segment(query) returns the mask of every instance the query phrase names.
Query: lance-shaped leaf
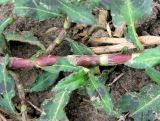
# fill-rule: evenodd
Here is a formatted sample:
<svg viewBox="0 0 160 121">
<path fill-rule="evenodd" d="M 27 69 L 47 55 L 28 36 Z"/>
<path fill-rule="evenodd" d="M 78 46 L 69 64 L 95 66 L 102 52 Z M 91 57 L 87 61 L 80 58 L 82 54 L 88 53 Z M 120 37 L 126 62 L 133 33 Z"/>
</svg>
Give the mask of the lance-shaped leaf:
<svg viewBox="0 0 160 121">
<path fill-rule="evenodd" d="M 95 107 L 101 110 L 102 110 L 108 114 L 108 115 L 117 117 L 121 116 L 119 115 L 121 114 L 115 111 L 114 110 L 111 98 L 109 94 L 109 91 L 106 86 L 105 86 L 99 81 L 97 77 L 96 78 L 93 74 L 89 74 L 89 76 L 87 88 L 87 92 L 90 97 L 91 100 Z"/>
<path fill-rule="evenodd" d="M 58 76 L 61 71 L 69 72 L 76 71 L 80 69 L 80 67 L 73 66 L 66 58 L 57 58 L 57 62 L 54 65 L 50 66 L 41 67 L 41 69 L 45 70 L 43 71 L 47 71 L 47 72 L 41 75 L 38 75 L 37 79 L 36 80 L 31 86 L 30 92 L 31 91 L 42 91 L 46 89 L 53 84 L 56 80 Z"/>
<path fill-rule="evenodd" d="M 63 17 L 63 16 L 60 12 L 58 8 L 59 6 L 57 2 L 57 0 L 15 0 L 14 14 L 15 12 L 16 14 L 16 15 L 20 16 L 33 18 L 33 19 L 41 21 L 44 20 L 55 17 Z"/>
<path fill-rule="evenodd" d="M 51 66 L 41 67 L 42 69 L 46 71 L 54 74 L 54 73 L 62 71 L 73 72 L 71 71 L 76 71 L 81 67 L 74 66 L 71 64 L 70 63 L 65 57 L 63 58 L 57 58 L 57 60 L 55 64 Z"/>
<path fill-rule="evenodd" d="M 90 3 L 95 6 L 99 6 L 100 5 L 100 1 L 102 0 L 89 0 Z"/>
<path fill-rule="evenodd" d="M 135 28 L 135 22 L 136 22 L 149 15 L 150 15 L 152 8 L 152 0 L 102 0 L 104 1 L 108 1 L 111 7 L 110 7 L 113 20 L 114 25 L 118 25 L 117 26 L 125 23 L 125 24 L 129 25 L 128 26 L 127 30 L 125 34 L 128 40 L 133 42 L 139 49 L 142 49 L 142 46 L 138 38 Z"/>
<path fill-rule="evenodd" d="M 66 116 L 64 109 L 67 104 L 68 103 L 71 92 L 76 89 L 79 88 L 85 84 L 85 80 L 84 80 L 86 75 L 86 71 L 82 69 L 81 70 L 70 75 L 60 81 L 56 86 L 56 87 L 52 89 L 53 95 L 54 96 L 50 99 L 44 101 L 42 105 L 43 113 L 38 120 L 38 121 L 42 121 L 46 120 L 51 121 L 69 121 Z"/>
<path fill-rule="evenodd" d="M 91 13 L 91 10 L 87 9 L 87 8 L 84 4 L 82 5 L 78 3 L 73 2 L 73 3 L 68 2 L 65 0 L 58 0 L 59 3 L 63 12 L 67 14 L 67 15 L 70 19 L 72 22 L 81 23 L 89 25 L 95 24 L 96 22 L 94 17 Z"/>
<path fill-rule="evenodd" d="M 99 81 L 103 84 L 105 84 L 108 79 L 110 74 L 115 70 L 115 67 L 114 67 L 110 69 L 103 70 L 100 76 L 98 76 Z"/>
<path fill-rule="evenodd" d="M 155 47 L 157 48 L 147 49 L 142 53 L 138 56 L 136 57 L 134 57 L 126 63 L 124 64 L 130 67 L 138 69 L 142 69 L 155 66 L 160 64 L 160 47 Z"/>
<path fill-rule="evenodd" d="M 12 2 L 14 0 L 0 0 L 0 4 L 3 4 L 4 5 L 9 2 Z"/>
<path fill-rule="evenodd" d="M 29 91 L 29 92 L 33 92 L 44 91 L 45 90 L 50 86 L 55 83 L 56 80 L 59 75 L 59 72 L 52 73 L 46 72 L 44 72 L 44 73 L 37 76 L 35 82 L 32 84 L 31 85 Z"/>
<path fill-rule="evenodd" d="M 8 63 L 9 58 L 8 57 L 9 56 L 4 57 L 2 60 L 2 64 L 0 66 L 0 95 L 1 93 L 0 98 L 0 107 L 7 111 L 7 112 L 12 114 L 16 114 L 16 111 L 14 106 L 12 102 L 12 99 L 15 95 L 15 85 L 14 81 L 8 73 L 6 67 Z"/>
<path fill-rule="evenodd" d="M 110 5 L 112 1 L 110 0 L 100 0 L 100 3 L 103 7 L 104 8 L 107 10 L 109 10 L 111 6 L 112 5 Z"/>
<path fill-rule="evenodd" d="M 1 21 L 0 22 L 0 34 L 2 34 L 6 28 L 7 27 L 13 22 L 13 18 L 11 17 L 9 17 L 5 19 Z"/>
<path fill-rule="evenodd" d="M 30 44 L 33 45 L 35 45 L 39 47 L 43 50 L 45 50 L 45 48 L 43 44 L 34 36 L 32 32 L 25 32 L 21 34 L 16 33 L 12 32 L 5 32 L 4 35 L 6 39 L 8 42 L 11 41 L 17 41 Z"/>
<path fill-rule="evenodd" d="M 0 54 L 3 54 L 7 52 L 8 48 L 7 43 L 4 36 L 1 34 L 0 37 Z"/>
<path fill-rule="evenodd" d="M 159 86 L 160 84 L 160 72 L 155 69 L 150 67 L 151 68 L 147 68 L 146 71 L 146 72 L 153 81 L 155 81 Z"/>
<path fill-rule="evenodd" d="M 83 44 L 70 39 L 67 39 L 68 43 L 69 42 L 71 49 L 71 50 L 74 54 L 81 55 L 92 55 L 93 53 L 88 47 Z"/>
<path fill-rule="evenodd" d="M 128 112 L 128 110 L 130 114 L 129 116 L 134 118 L 135 121 L 153 121 L 157 117 L 160 112 L 160 94 L 160 86 L 153 84 L 149 84 L 141 89 L 140 93 L 130 92 L 129 92 L 123 96 L 121 100 L 118 103 L 117 107 L 123 112 Z"/>
<path fill-rule="evenodd" d="M 13 18 L 12 17 L 8 17 L 8 18 L 1 21 L 0 22 L 0 53 L 3 54 L 7 52 L 8 48 L 7 43 L 4 36 L 2 34 L 7 27 L 13 22 Z"/>
<path fill-rule="evenodd" d="M 95 19 L 91 13 L 91 10 L 87 9 L 87 8 L 85 5 L 81 6 L 81 4 L 78 4 L 74 2 L 73 3 L 69 1 L 63 0 L 15 0 L 15 5 L 14 12 L 19 16 L 31 17 L 32 18 L 38 20 L 45 20 L 49 18 L 58 17 L 64 17 L 64 14 L 68 14 L 67 15 L 71 20 L 72 21 L 78 23 L 93 24 L 96 22 Z"/>
</svg>

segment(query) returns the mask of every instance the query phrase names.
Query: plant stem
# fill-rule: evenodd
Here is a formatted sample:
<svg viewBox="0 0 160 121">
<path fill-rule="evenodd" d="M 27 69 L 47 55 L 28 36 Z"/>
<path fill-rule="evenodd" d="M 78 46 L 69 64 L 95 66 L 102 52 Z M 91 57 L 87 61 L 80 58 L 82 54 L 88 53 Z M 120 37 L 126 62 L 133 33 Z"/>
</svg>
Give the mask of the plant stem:
<svg viewBox="0 0 160 121">
<path fill-rule="evenodd" d="M 0 112 L 0 118 L 1 120 L 0 121 L 7 121 L 7 120 Z"/>
<path fill-rule="evenodd" d="M 126 0 L 126 6 L 127 4 L 128 13 L 127 11 L 129 21 L 128 24 L 128 31 L 131 31 L 129 36 L 133 36 L 131 38 L 129 37 L 131 40 L 135 45 L 138 50 L 143 50 L 144 48 L 140 41 L 139 42 L 138 36 L 136 32 L 136 31 L 133 18 L 132 19 L 133 14 L 132 9 L 131 0 Z"/>
<path fill-rule="evenodd" d="M 31 106 L 42 114 L 44 112 L 36 106 L 31 102 L 29 101 L 27 101 Z"/>
<path fill-rule="evenodd" d="M 64 29 L 62 29 L 58 36 L 53 42 L 53 43 L 50 44 L 46 51 L 46 55 L 47 54 L 51 53 L 53 49 L 61 43 L 62 43 L 62 42 L 66 35 L 66 30 Z"/>
<path fill-rule="evenodd" d="M 65 20 L 63 29 L 61 31 L 58 36 L 53 42 L 53 43 L 50 44 L 46 51 L 46 54 L 48 54 L 52 52 L 54 48 L 60 44 L 61 44 L 65 37 L 67 33 L 67 29 L 71 28 L 70 27 L 70 23 L 71 24 L 68 18 L 68 16 Z"/>
<path fill-rule="evenodd" d="M 10 71 L 10 73 L 15 81 L 15 82 L 17 89 L 21 104 L 21 111 L 22 117 L 22 121 L 27 121 L 27 107 L 25 101 L 25 95 L 24 91 L 23 86 L 20 82 L 18 75 L 13 72 Z"/>
<path fill-rule="evenodd" d="M 15 69 L 24 68 L 42 67 L 45 66 L 54 65 L 56 62 L 58 57 L 59 60 L 60 58 L 64 59 L 64 58 L 66 59 L 72 64 L 76 66 L 82 66 L 87 67 L 99 65 L 102 66 L 115 65 L 122 64 L 131 59 L 132 57 L 131 55 L 115 54 L 106 54 L 102 55 L 69 55 L 64 57 L 56 56 L 47 55 L 49 56 L 43 56 L 39 57 L 34 60 L 21 58 L 14 57 L 10 57 L 9 60 L 9 68 Z M 0 63 L 3 62 L 1 61 L 3 57 L 0 57 Z"/>
<path fill-rule="evenodd" d="M 12 24 L 14 20 L 13 17 L 8 17 L 0 26 L 0 34 L 2 34 L 5 29 L 11 24 Z"/>
</svg>

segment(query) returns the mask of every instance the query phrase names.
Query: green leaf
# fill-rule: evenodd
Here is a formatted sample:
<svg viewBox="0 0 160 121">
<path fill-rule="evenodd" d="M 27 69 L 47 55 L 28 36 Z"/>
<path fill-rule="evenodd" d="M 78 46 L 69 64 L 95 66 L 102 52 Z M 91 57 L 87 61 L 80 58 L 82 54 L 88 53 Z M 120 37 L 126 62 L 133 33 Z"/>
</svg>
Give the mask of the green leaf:
<svg viewBox="0 0 160 121">
<path fill-rule="evenodd" d="M 12 17 L 8 17 L 8 18 L 1 21 L 0 22 L 0 53 L 3 54 L 7 52 L 8 50 L 8 46 L 6 41 L 3 35 L 2 34 L 7 27 L 13 22 L 13 18 Z M 0 2 L 1 2 L 1 1 L 0 0 Z"/>
<path fill-rule="evenodd" d="M 155 66 L 160 64 L 160 47 L 155 47 L 157 48 L 147 49 L 137 57 L 132 58 L 132 59 L 125 63 L 125 65 L 129 66 L 130 67 L 138 69 L 142 69 Z"/>
<path fill-rule="evenodd" d="M 13 17 L 9 17 L 1 21 L 0 22 L 0 34 L 2 34 L 6 28 L 7 27 L 11 24 L 13 23 Z"/>
<path fill-rule="evenodd" d="M 39 75 L 36 77 L 36 81 L 32 84 L 31 85 L 29 91 L 29 92 L 33 92 L 44 91 L 45 90 L 50 86 L 55 83 L 56 80 L 59 74 L 59 72 L 51 73 L 47 72 L 43 72 L 45 73 Z"/>
<path fill-rule="evenodd" d="M 13 0 L 0 0 L 0 4 L 3 4 L 4 5 Z"/>
<path fill-rule="evenodd" d="M 104 84 L 105 84 L 108 79 L 110 74 L 113 72 L 114 72 L 115 68 L 114 66 L 113 68 L 109 69 L 103 70 L 100 76 L 98 76 L 99 81 Z"/>
<path fill-rule="evenodd" d="M 16 114 L 16 111 L 14 106 L 12 102 L 12 99 L 15 95 L 15 85 L 14 81 L 8 73 L 6 67 L 8 63 L 9 59 L 9 57 L 7 56 L 2 59 L 2 64 L 0 66 L 0 95 L 1 93 L 0 98 L 0 107 L 7 111 L 7 112 L 12 114 Z"/>
<path fill-rule="evenodd" d="M 100 0 L 100 4 L 103 5 L 101 6 L 107 10 L 110 10 L 111 5 L 112 1 L 113 0 Z"/>
<path fill-rule="evenodd" d="M 14 14 L 15 12 L 18 16 L 29 17 L 33 18 L 33 19 L 41 21 L 44 20 L 55 17 L 64 17 L 64 14 L 68 14 L 67 15 L 71 20 L 72 21 L 78 23 L 82 23 L 92 25 L 90 24 L 95 24 L 95 19 L 91 12 L 92 11 L 88 9 L 88 7 L 83 4 L 83 5 L 76 2 L 72 2 L 64 0 L 15 0 Z"/>
<path fill-rule="evenodd" d="M 63 110 L 66 105 L 66 103 L 68 103 L 69 102 L 70 92 L 66 90 L 62 90 L 64 91 L 56 92 L 55 95 L 50 99 L 46 100 L 43 102 L 41 107 L 42 107 L 43 112 L 40 117 L 37 121 L 46 121 L 44 120 L 49 121 L 69 121 L 64 111 L 65 110 Z"/>
<path fill-rule="evenodd" d="M 21 34 L 16 33 L 12 32 L 5 32 L 4 35 L 6 39 L 8 42 L 11 41 L 17 41 L 30 44 L 33 45 L 35 45 L 39 47 L 43 50 L 45 50 L 45 48 L 43 44 L 34 36 L 32 32 L 25 32 Z"/>
<path fill-rule="evenodd" d="M 68 17 L 69 17 L 72 22 L 81 23 L 89 25 L 95 24 L 96 22 L 95 18 L 94 17 L 91 12 L 91 10 L 87 9 L 88 8 L 84 5 L 82 6 L 81 4 L 77 3 L 74 2 L 74 3 L 67 2 L 66 0 L 60 0 L 58 1 L 61 7 L 61 9 L 62 9 L 64 13 L 66 13 Z"/>
<path fill-rule="evenodd" d="M 100 5 L 100 1 L 102 0 L 89 0 L 90 3 L 95 6 L 99 6 Z"/>
<path fill-rule="evenodd" d="M 88 47 L 81 43 L 75 41 L 71 39 L 69 39 L 67 38 L 68 43 L 69 42 L 71 49 L 71 50 L 74 54 L 81 55 L 92 55 L 93 53 Z"/>
<path fill-rule="evenodd" d="M 128 112 L 128 110 L 130 114 L 129 116 L 134 118 L 135 121 L 153 121 L 160 112 L 160 94 L 160 86 L 153 84 L 149 84 L 141 89 L 140 93 L 130 92 L 129 92 L 123 96 L 121 100 L 118 103 L 117 107 L 123 112 Z"/>
<path fill-rule="evenodd" d="M 64 71 L 71 72 L 72 71 L 76 71 L 81 67 L 74 66 L 71 64 L 70 63 L 64 56 L 64 58 L 62 57 L 58 58 L 57 57 L 57 61 L 54 65 L 50 66 L 41 67 L 42 69 L 48 72 L 53 73 L 53 74 L 57 72 Z"/>
<path fill-rule="evenodd" d="M 60 12 L 58 8 L 59 6 L 57 0 L 15 0 L 15 2 L 14 13 L 19 16 L 25 17 L 29 17 L 40 21 L 55 17 L 63 17 L 63 16 Z"/>
<path fill-rule="evenodd" d="M 53 92 L 57 91 L 66 90 L 67 89 L 69 91 L 75 90 L 75 89 L 80 86 L 77 85 L 81 85 L 85 83 L 84 82 L 86 78 L 85 77 L 88 71 L 88 69 L 83 68 L 79 70 L 79 71 L 72 74 L 61 80 L 55 87 L 52 91 L 55 91 Z"/>
<path fill-rule="evenodd" d="M 109 115 L 111 116 L 120 117 L 120 113 L 119 113 L 115 111 L 114 112 L 112 101 L 109 94 L 109 91 L 106 86 L 105 86 L 100 82 L 99 82 L 98 78 L 93 75 L 94 74 L 89 74 L 89 76 L 87 88 L 87 92 L 90 97 L 91 100 L 95 107 L 99 109 L 104 111 L 105 112 Z"/>
<path fill-rule="evenodd" d="M 85 84 L 85 79 L 84 81 L 86 74 L 86 70 L 85 72 L 82 68 L 81 70 L 70 75 L 60 81 L 56 86 L 56 87 L 52 89 L 53 94 L 54 94 L 52 98 L 44 101 L 42 105 L 43 113 L 38 120 L 38 121 L 42 121 L 46 120 L 51 121 L 69 121 L 66 116 L 64 109 L 67 104 L 68 103 L 71 92 L 79 88 Z"/>
<path fill-rule="evenodd" d="M 153 81 L 155 81 L 159 86 L 160 84 L 160 72 L 155 69 L 150 67 L 151 68 L 147 68 L 146 71 L 146 72 L 150 77 Z"/>
<path fill-rule="evenodd" d="M 110 0 L 109 3 L 110 1 L 111 9 L 110 7 L 113 20 L 114 25 L 118 26 L 119 25 L 124 24 L 124 23 L 128 25 L 128 27 L 126 33 L 125 33 L 128 40 L 132 42 L 140 49 L 142 49 L 142 46 L 138 38 L 135 28 L 135 22 L 136 22 L 147 16 L 149 16 L 151 14 L 152 6 L 152 0 Z"/>
<path fill-rule="evenodd" d="M 7 52 L 8 48 L 7 43 L 3 35 L 1 33 L 0 38 L 0 54 L 5 54 Z"/>
<path fill-rule="evenodd" d="M 37 77 L 37 81 L 34 83 L 33 84 L 31 87 L 31 91 L 41 91 L 45 89 L 49 86 L 53 84 L 56 80 L 56 79 L 61 71 L 69 72 L 76 71 L 77 71 L 81 68 L 79 67 L 78 67 L 71 65 L 67 59 L 62 57 L 58 58 L 57 57 L 57 61 L 54 65 L 50 66 L 41 67 L 41 70 L 42 68 L 45 72 L 46 71 L 48 72 L 42 75 L 40 75 Z"/>
</svg>

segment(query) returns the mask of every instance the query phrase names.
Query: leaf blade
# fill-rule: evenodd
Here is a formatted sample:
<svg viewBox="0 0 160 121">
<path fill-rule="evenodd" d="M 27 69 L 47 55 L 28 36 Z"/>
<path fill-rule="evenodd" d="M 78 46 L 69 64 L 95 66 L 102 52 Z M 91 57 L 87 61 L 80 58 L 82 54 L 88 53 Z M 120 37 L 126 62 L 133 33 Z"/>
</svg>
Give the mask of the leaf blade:
<svg viewBox="0 0 160 121">
<path fill-rule="evenodd" d="M 29 89 L 29 92 L 37 92 L 46 90 L 48 87 L 55 83 L 56 80 L 59 74 L 58 71 L 56 74 L 56 71 L 53 75 L 53 73 L 45 72 L 44 73 L 39 75 L 36 77 L 36 81 L 33 83 L 31 85 Z"/>
<path fill-rule="evenodd" d="M 4 64 L 0 65 L 0 80 L 1 78 L 0 83 L 1 88 L 0 92 L 1 90 L 0 103 L 0 107 L 1 107 L 7 111 L 7 112 L 12 114 L 16 114 L 15 108 L 12 102 L 12 99 L 15 95 L 15 87 L 14 80 L 10 77 L 12 76 L 9 76 L 7 71 L 6 68 L 6 67 L 8 63 L 8 56 L 6 56 L 5 58 L 4 56 L 2 63 Z M 2 96 L 3 94 L 3 98 Z"/>
<path fill-rule="evenodd" d="M 91 13 L 89 9 L 87 9 L 87 8 L 84 4 L 83 6 L 78 3 L 79 4 L 75 3 L 71 3 L 64 0 L 60 0 L 58 1 L 61 6 L 61 10 L 62 9 L 64 13 L 66 13 L 68 17 L 69 17 L 71 21 L 78 23 L 83 23 L 89 25 L 95 24 L 96 23 L 95 19 Z"/>
<path fill-rule="evenodd" d="M 64 109 L 64 108 L 67 104 L 69 100 L 70 95 L 72 91 L 80 87 L 85 84 L 84 76 L 86 75 L 86 72 L 82 69 L 70 75 L 60 81 L 52 90 L 52 92 L 55 94 L 50 100 L 44 101 L 43 105 L 42 103 L 42 108 L 44 112 L 38 120 L 41 121 L 45 120 L 54 121 L 59 120 L 68 121 L 68 120 L 65 114 Z M 71 85 L 73 86 L 70 86 Z M 44 115 L 45 114 L 47 115 Z"/>
<path fill-rule="evenodd" d="M 68 38 L 67 39 L 68 43 L 69 42 L 71 49 L 71 50 L 74 54 L 81 55 L 92 55 L 93 53 L 88 47 L 81 43 L 79 43 L 75 41 Z"/>
<path fill-rule="evenodd" d="M 21 34 L 12 32 L 5 32 L 4 35 L 6 39 L 8 42 L 11 41 L 17 41 L 21 42 L 26 43 L 37 46 L 43 50 L 45 50 L 45 48 L 43 44 L 37 39 L 38 38 L 34 36 L 32 32 L 25 32 Z"/>
<path fill-rule="evenodd" d="M 13 17 L 9 17 L 0 22 L 0 34 L 2 34 L 4 32 L 5 28 L 9 26 L 9 25 L 13 23 Z"/>
<path fill-rule="evenodd" d="M 34 19 L 37 20 L 42 21 L 50 18 L 59 17 L 63 17 L 63 15 L 62 15 L 57 7 L 58 5 L 56 0 L 52 1 L 54 0 L 24 0 L 26 1 L 22 0 L 15 0 L 15 2 L 14 13 L 19 16 L 25 17 L 29 17 Z"/>
<path fill-rule="evenodd" d="M 135 28 L 135 22 L 136 22 L 147 16 L 149 16 L 150 13 L 151 15 L 152 5 L 152 0 L 117 0 L 111 0 L 113 1 L 108 1 L 111 7 L 110 7 L 114 25 L 117 26 L 124 24 L 127 24 L 128 26 L 127 30 L 126 31 L 125 36 L 127 37 L 128 41 L 130 41 L 139 49 L 143 49 L 143 47 L 138 38 Z M 118 11 L 117 9 L 118 7 Z"/>
<path fill-rule="evenodd" d="M 2 35 L 0 35 L 0 54 L 4 54 L 4 53 L 8 52 L 8 46 L 4 36 Z"/>
<path fill-rule="evenodd" d="M 160 84 L 160 72 L 153 68 L 148 68 L 145 70 L 146 72 L 153 81 L 155 81 L 159 86 Z"/>
<path fill-rule="evenodd" d="M 4 5 L 13 0 L 0 0 L 0 4 Z"/>
<path fill-rule="evenodd" d="M 138 56 L 133 58 L 124 64 L 126 65 L 133 68 L 140 69 L 144 69 L 149 67 L 153 67 L 160 64 L 160 47 L 155 47 L 157 48 L 147 49 L 142 53 Z"/>
<path fill-rule="evenodd" d="M 150 84 L 142 88 L 139 94 L 134 92 L 130 92 L 125 94 L 120 100 L 118 103 L 118 107 L 120 108 L 122 112 L 130 112 L 130 116 L 134 118 L 136 120 L 134 121 L 139 121 L 139 119 L 146 121 L 147 120 L 153 120 L 160 111 L 159 109 L 160 109 L 158 105 L 159 105 L 160 93 L 160 87 L 158 85 L 152 84 Z"/>
<path fill-rule="evenodd" d="M 81 67 L 74 66 L 71 64 L 70 63 L 64 56 L 64 58 L 60 57 L 62 58 L 57 58 L 57 60 L 55 64 L 51 66 L 42 67 L 40 68 L 46 71 L 54 74 L 55 72 L 66 71 L 67 72 L 76 71 Z"/>
<path fill-rule="evenodd" d="M 87 92 L 91 99 L 91 100 L 95 106 L 96 107 L 99 109 L 103 110 L 104 111 L 109 115 L 111 116 L 120 117 L 121 114 L 119 112 L 115 111 L 114 112 L 113 105 L 111 99 L 109 95 L 109 91 L 108 90 L 103 84 L 99 82 L 98 77 L 97 79 L 94 75 L 90 74 L 89 75 L 89 84 L 87 86 Z"/>
</svg>

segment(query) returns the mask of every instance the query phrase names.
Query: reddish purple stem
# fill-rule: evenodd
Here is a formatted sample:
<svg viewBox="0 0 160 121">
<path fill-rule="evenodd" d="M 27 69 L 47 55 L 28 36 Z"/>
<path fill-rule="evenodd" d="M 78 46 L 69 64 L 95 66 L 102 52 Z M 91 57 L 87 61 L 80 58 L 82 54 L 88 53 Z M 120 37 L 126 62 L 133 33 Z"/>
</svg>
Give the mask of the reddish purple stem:
<svg viewBox="0 0 160 121">
<path fill-rule="evenodd" d="M 72 64 L 79 66 L 84 66 L 84 67 L 100 65 L 104 66 L 105 65 L 113 65 L 122 64 L 126 62 L 131 59 L 131 55 L 113 54 L 111 55 L 70 55 L 65 57 L 68 61 Z M 35 60 L 20 58 L 14 57 L 10 57 L 9 60 L 9 68 L 14 69 L 26 68 L 39 67 L 47 66 L 55 64 L 57 60 L 57 58 L 61 58 L 62 57 L 49 55 L 47 56 L 43 56 L 39 57 Z M 2 63 L 2 58 L 4 57 L 0 57 L 0 63 Z M 63 58 L 61 59 L 64 59 L 64 56 Z"/>
<path fill-rule="evenodd" d="M 122 64 L 131 59 L 131 56 L 129 55 L 124 55 L 117 54 L 113 55 L 109 55 L 108 58 L 108 63 L 111 65 Z"/>
</svg>

